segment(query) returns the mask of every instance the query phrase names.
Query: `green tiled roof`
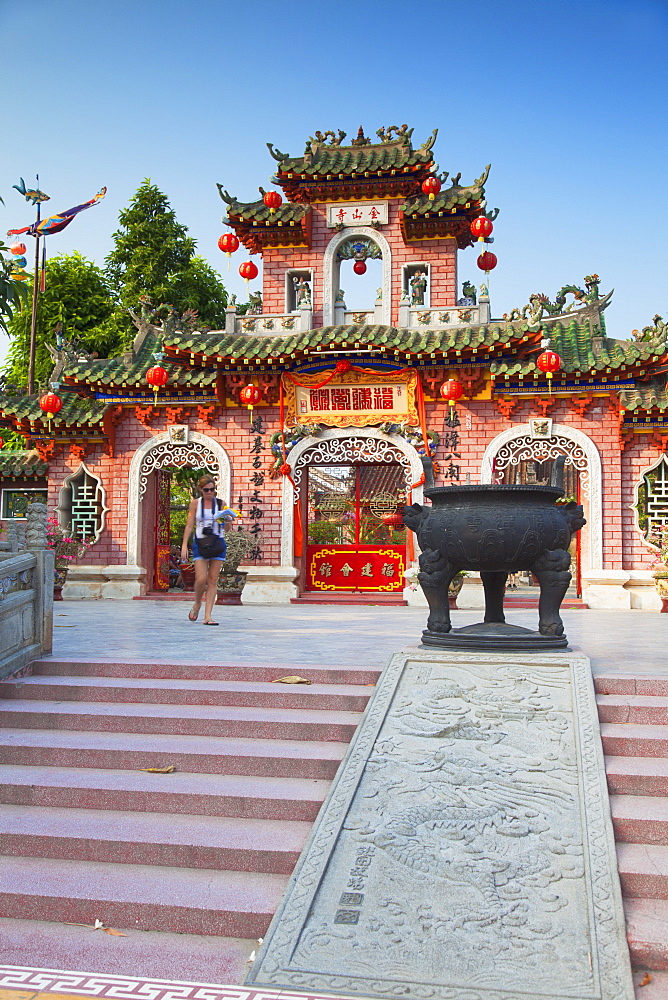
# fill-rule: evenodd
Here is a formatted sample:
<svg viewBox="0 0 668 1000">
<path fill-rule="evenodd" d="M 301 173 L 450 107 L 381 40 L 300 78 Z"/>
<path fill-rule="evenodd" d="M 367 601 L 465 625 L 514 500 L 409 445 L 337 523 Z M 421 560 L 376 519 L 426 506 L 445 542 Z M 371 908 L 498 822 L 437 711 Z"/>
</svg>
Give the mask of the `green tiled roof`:
<svg viewBox="0 0 668 1000">
<path fill-rule="evenodd" d="M 279 223 L 286 224 L 292 222 L 300 222 L 310 210 L 310 205 L 304 204 L 285 202 L 272 214 L 262 199 L 249 203 L 244 203 L 234 199 L 228 203 L 227 218 L 222 218 L 224 223 L 241 220 L 262 223 L 269 222 L 271 226 Z"/>
<path fill-rule="evenodd" d="M 411 143 L 404 140 L 385 143 L 376 143 L 360 146 L 332 146 L 315 144 L 301 157 L 291 157 L 286 154 L 279 161 L 279 175 L 289 174 L 314 176 L 365 174 L 375 174 L 402 170 L 407 167 L 421 166 L 428 167 L 432 161 L 431 149 L 413 149 Z M 278 152 L 272 154 L 278 159 Z"/>
<path fill-rule="evenodd" d="M 487 165 L 481 176 L 471 185 L 462 187 L 458 184 L 452 184 L 449 188 L 444 188 L 430 202 L 428 195 L 420 194 L 412 198 L 408 198 L 402 207 L 404 214 L 408 216 L 416 215 L 420 216 L 437 214 L 441 212 L 451 212 L 453 208 L 463 207 L 472 202 L 479 202 L 484 196 L 484 185 L 489 175 L 491 165 Z"/>
<path fill-rule="evenodd" d="M 147 370 L 156 365 L 163 367 L 170 376 L 166 389 L 177 384 L 181 387 L 203 388 L 213 386 L 215 382 L 215 372 L 198 370 L 188 370 L 179 365 L 173 364 L 165 357 L 158 362 L 154 357 L 154 353 L 160 350 L 161 334 L 155 328 L 151 328 L 135 356 L 126 362 L 123 358 L 106 359 L 81 361 L 67 367 L 63 373 L 63 380 L 78 383 L 88 383 L 100 392 L 110 388 L 137 387 L 150 391 L 145 379 Z M 192 335 L 206 339 L 208 334 L 197 333 Z"/>
<path fill-rule="evenodd" d="M 404 329 L 383 325 L 348 325 L 332 326 L 295 334 L 276 336 L 261 336 L 257 335 L 235 336 L 222 333 L 194 334 L 175 334 L 165 341 L 165 347 L 184 352 L 228 359 L 252 359 L 265 360 L 291 357 L 308 351 L 311 356 L 317 356 L 317 348 L 340 350 L 378 347 L 394 350 L 425 354 L 477 348 L 522 339 L 526 334 L 526 324 L 508 324 L 501 322 L 482 327 L 452 328 L 446 330 Z"/>
<path fill-rule="evenodd" d="M 645 383 L 639 383 L 632 389 L 620 391 L 620 400 L 623 407 L 630 411 L 658 409 L 665 411 L 668 407 L 668 394 L 665 377 Z"/>
<path fill-rule="evenodd" d="M 48 463 L 41 460 L 36 450 L 20 450 L 16 451 L 0 451 L 0 479 L 17 478 L 45 478 L 48 472 Z"/>
<path fill-rule="evenodd" d="M 59 394 L 63 402 L 61 410 L 51 418 L 51 426 L 56 434 L 59 429 L 75 427 L 79 425 L 94 425 L 100 423 L 106 407 L 105 403 L 92 398 L 61 390 Z M 48 417 L 39 407 L 39 395 L 28 396 L 0 397 L 0 412 L 5 418 L 14 417 L 17 423 L 25 419 L 42 424 L 47 423 Z"/>
<path fill-rule="evenodd" d="M 562 370 L 567 373 L 580 372 L 600 372 L 604 374 L 607 369 L 618 370 L 625 367 L 637 369 L 638 363 L 647 362 L 651 364 L 653 359 L 658 359 L 653 346 L 647 343 L 615 340 L 610 338 L 602 338 L 602 346 L 595 351 L 592 344 L 589 322 L 587 318 L 579 319 L 575 317 L 568 322 L 558 321 L 550 324 L 545 328 L 551 339 L 550 349 L 558 353 L 562 361 Z M 493 361 L 490 367 L 492 374 L 523 374 L 532 373 L 536 370 L 535 359 L 541 351 L 535 350 L 530 357 L 511 358 Z"/>
</svg>

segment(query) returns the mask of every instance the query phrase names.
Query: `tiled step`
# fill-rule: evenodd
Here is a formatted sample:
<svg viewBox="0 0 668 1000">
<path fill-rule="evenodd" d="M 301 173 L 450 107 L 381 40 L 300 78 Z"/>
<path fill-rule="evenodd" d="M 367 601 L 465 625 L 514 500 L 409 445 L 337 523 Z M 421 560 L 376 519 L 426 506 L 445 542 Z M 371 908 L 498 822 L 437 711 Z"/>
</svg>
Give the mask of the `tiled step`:
<svg viewBox="0 0 668 1000">
<path fill-rule="evenodd" d="M 607 756 L 605 762 L 609 791 L 614 794 L 636 794 L 644 796 L 668 796 L 668 758 L 652 757 L 639 757 Z"/>
<path fill-rule="evenodd" d="M 282 820 L 278 821 L 154 813 L 125 813 L 106 810 L 0 805 L 0 841 L 4 855 L 185 868 L 269 873 L 291 875 L 310 831 L 311 823 Z"/>
<path fill-rule="evenodd" d="M 250 733 L 260 739 L 350 741 L 362 716 L 358 713 L 295 709 L 273 709 L 184 705 L 125 704 L 120 708 L 112 702 L 44 702 L 16 700 L 3 701 L 0 708 L 0 727 L 63 729 L 81 731 L 187 735 L 226 737 L 243 737 Z"/>
<path fill-rule="evenodd" d="M 627 936 L 634 968 L 668 971 L 668 902 L 664 900 L 641 898 L 625 898 L 624 903 L 627 925 Z"/>
<path fill-rule="evenodd" d="M 125 770 L 4 765 L 0 771 L 0 802 L 20 806 L 59 807 L 234 817 L 251 817 L 269 820 L 286 819 L 313 822 L 329 789 L 329 781 L 311 778 L 267 777 L 176 772 L 164 775 Z"/>
<path fill-rule="evenodd" d="M 44 659 L 31 662 L 31 671 L 33 675 L 91 676 L 158 679 L 169 678 L 184 680 L 243 681 L 269 683 L 283 676 L 297 674 L 305 677 L 313 683 L 355 685 L 375 684 L 380 674 L 380 669 L 369 667 L 321 665 L 317 666 L 295 663 L 262 665 L 245 663 L 217 665 L 159 663 L 126 661 L 95 662 L 74 659 L 66 661 Z"/>
<path fill-rule="evenodd" d="M 617 843 L 618 866 L 623 896 L 643 899 L 668 900 L 668 846 L 651 844 Z"/>
<path fill-rule="evenodd" d="M 109 936 L 101 932 L 92 933 L 90 927 L 81 927 L 55 922 L 0 918 L 0 940 L 2 944 L 2 963 L 10 966 L 27 967 L 34 966 L 76 972 L 82 970 L 94 971 L 98 975 L 120 974 L 125 976 L 206 983 L 242 983 L 248 970 L 247 958 L 258 945 L 255 939 L 221 937 L 138 930 L 134 927 L 116 927 L 127 935 L 122 938 Z M 41 994 L 41 1000 L 48 1000 L 49 994 Z"/>
<path fill-rule="evenodd" d="M 123 769 L 138 771 L 142 768 L 173 765 L 180 771 L 203 774 L 332 779 L 347 749 L 347 743 L 287 740 L 158 735 L 135 733 L 93 732 L 41 729 L 27 730 L 0 730 L 0 758 L 3 762 L 20 765 Z"/>
<path fill-rule="evenodd" d="M 57 675 L 24 677 L 14 681 L 0 683 L 0 698 L 26 700 L 174 704 L 256 707 L 268 707 L 286 709 L 312 709 L 363 712 L 370 696 L 371 687 L 361 685 L 287 684 L 244 681 L 196 681 L 185 679 L 163 679 L 158 683 L 155 679 L 135 678 L 113 678 L 98 676 L 73 678 Z"/>
<path fill-rule="evenodd" d="M 227 937 L 256 938 L 264 935 L 288 882 L 288 877 L 282 875 L 162 867 L 5 856 L 0 861 L 0 916 L 91 924 L 98 918 L 109 926 L 188 934 L 217 935 Z"/>
<path fill-rule="evenodd" d="M 653 796 L 629 795 L 610 795 L 610 803 L 616 841 L 640 844 L 651 844 L 668 845 L 668 798 Z"/>
<path fill-rule="evenodd" d="M 656 696 L 616 694 L 598 694 L 596 698 L 600 722 L 626 724 L 659 725 L 668 725 L 668 696 Z"/>
<path fill-rule="evenodd" d="M 635 757 L 668 757 L 668 726 L 656 725 L 628 725 L 602 722 L 600 728 L 603 747 L 605 755 Z"/>
<path fill-rule="evenodd" d="M 608 675 L 600 674 L 594 676 L 595 691 L 599 694 L 612 694 L 668 697 L 668 676 L 617 674 Z"/>
</svg>

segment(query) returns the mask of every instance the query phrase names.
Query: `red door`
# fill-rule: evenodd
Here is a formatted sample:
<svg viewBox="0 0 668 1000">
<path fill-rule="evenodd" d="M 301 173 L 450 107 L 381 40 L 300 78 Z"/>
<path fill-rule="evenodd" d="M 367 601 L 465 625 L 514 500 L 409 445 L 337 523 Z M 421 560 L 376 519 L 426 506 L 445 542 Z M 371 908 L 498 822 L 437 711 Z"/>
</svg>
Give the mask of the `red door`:
<svg viewBox="0 0 668 1000">
<path fill-rule="evenodd" d="M 154 589 L 164 591 L 169 590 L 170 580 L 170 515 L 171 493 L 171 474 L 163 470 L 157 471 L 157 510 L 155 536 Z"/>
<path fill-rule="evenodd" d="M 308 528 L 306 554 L 306 591 L 397 592 L 403 590 L 406 553 L 406 529 L 389 526 L 382 519 L 405 503 L 405 473 L 399 464 L 314 466 L 308 469 Z"/>
</svg>

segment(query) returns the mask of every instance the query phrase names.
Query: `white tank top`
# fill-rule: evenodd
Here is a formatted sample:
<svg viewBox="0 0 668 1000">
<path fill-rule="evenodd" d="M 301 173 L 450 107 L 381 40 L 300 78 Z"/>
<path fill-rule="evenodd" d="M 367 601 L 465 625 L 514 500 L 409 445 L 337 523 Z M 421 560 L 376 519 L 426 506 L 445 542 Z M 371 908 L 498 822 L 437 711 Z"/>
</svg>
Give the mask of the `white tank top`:
<svg viewBox="0 0 668 1000">
<path fill-rule="evenodd" d="M 204 498 L 200 496 L 196 510 L 196 519 L 195 534 L 198 539 L 204 537 L 203 528 L 210 525 L 215 535 L 223 535 L 224 530 L 222 522 L 215 520 L 219 515 L 222 508 L 222 503 L 218 498 L 214 498 L 213 503 L 215 509 L 204 508 Z"/>
</svg>

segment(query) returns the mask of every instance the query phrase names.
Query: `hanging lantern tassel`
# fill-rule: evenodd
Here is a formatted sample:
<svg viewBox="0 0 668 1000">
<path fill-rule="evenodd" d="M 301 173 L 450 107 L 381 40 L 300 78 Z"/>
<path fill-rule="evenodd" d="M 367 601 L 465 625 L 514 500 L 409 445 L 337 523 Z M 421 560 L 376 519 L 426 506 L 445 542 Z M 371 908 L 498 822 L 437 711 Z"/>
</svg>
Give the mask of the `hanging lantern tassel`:
<svg viewBox="0 0 668 1000">
<path fill-rule="evenodd" d="M 253 261 L 242 262 L 239 268 L 239 274 L 246 282 L 248 284 L 250 280 L 254 280 L 258 274 L 258 269 Z"/>
<path fill-rule="evenodd" d="M 251 382 L 240 390 L 239 397 L 241 403 L 247 406 L 249 413 L 249 420 L 252 425 L 253 419 L 252 414 L 253 406 L 258 404 L 263 399 L 263 391 Z"/>
<path fill-rule="evenodd" d="M 230 269 L 231 254 L 236 252 L 240 245 L 238 237 L 233 233 L 225 233 L 218 239 L 218 246 L 220 250 L 226 254 L 228 266 L 228 272 Z"/>
<path fill-rule="evenodd" d="M 536 367 L 541 371 L 545 373 L 548 383 L 548 391 L 551 396 L 552 393 L 552 381 L 554 372 L 559 371 L 562 365 L 560 356 L 555 352 L 547 349 L 536 358 Z"/>
<path fill-rule="evenodd" d="M 160 366 L 156 365 L 147 370 L 146 377 L 146 382 L 154 389 L 154 406 L 157 406 L 158 396 L 158 390 L 167 383 L 169 376 L 168 372 Z"/>
<path fill-rule="evenodd" d="M 52 416 L 59 412 L 63 405 L 62 400 L 56 393 L 50 392 L 39 398 L 39 405 L 42 410 L 47 416 L 47 425 L 49 436 L 51 433 L 51 426 Z"/>
<path fill-rule="evenodd" d="M 443 399 L 448 401 L 451 415 L 454 411 L 454 408 L 457 400 L 460 399 L 464 392 L 464 388 L 458 380 L 454 379 L 449 379 L 440 387 L 440 394 Z"/>
</svg>

